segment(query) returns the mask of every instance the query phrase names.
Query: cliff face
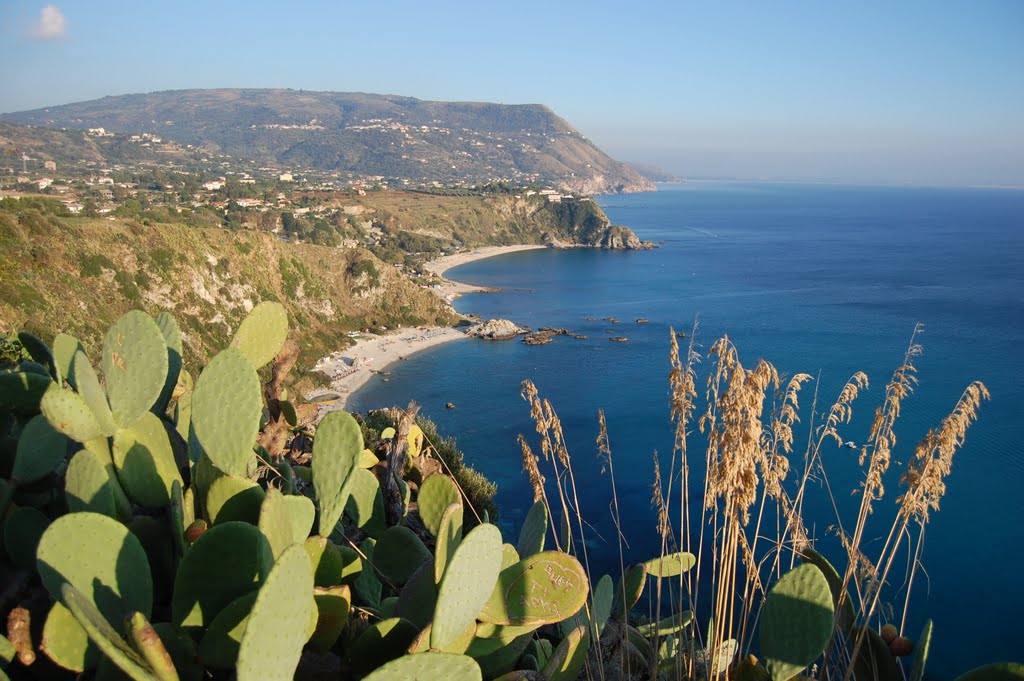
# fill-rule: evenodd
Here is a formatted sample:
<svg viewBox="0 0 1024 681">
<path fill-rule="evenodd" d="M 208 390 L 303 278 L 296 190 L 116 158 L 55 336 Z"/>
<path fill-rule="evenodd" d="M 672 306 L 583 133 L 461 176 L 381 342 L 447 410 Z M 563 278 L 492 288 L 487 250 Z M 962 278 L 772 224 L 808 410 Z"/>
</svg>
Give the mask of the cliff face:
<svg viewBox="0 0 1024 681">
<path fill-rule="evenodd" d="M 536 182 L 586 194 L 653 191 L 655 186 L 630 167 L 611 158 L 547 107 L 534 104 L 512 105 L 472 102 L 437 102 L 387 95 L 266 89 L 176 90 L 172 91 L 126 95 L 3 115 L 6 120 L 33 126 L 79 130 L 102 127 L 111 132 L 134 134 L 148 133 L 215 154 L 291 169 L 311 169 L 408 179 L 418 183 L 483 184 L 497 177 L 516 182 Z"/>
</svg>

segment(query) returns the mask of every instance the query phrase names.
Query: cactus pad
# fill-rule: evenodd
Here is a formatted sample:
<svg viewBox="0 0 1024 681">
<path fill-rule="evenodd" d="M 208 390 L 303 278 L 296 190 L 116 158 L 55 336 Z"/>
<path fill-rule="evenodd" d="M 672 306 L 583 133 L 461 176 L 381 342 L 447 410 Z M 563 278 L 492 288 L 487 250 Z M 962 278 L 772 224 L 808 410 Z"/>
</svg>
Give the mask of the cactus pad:
<svg viewBox="0 0 1024 681">
<path fill-rule="evenodd" d="M 498 582 L 478 618 L 482 621 L 497 624 L 520 625 L 536 625 L 558 622 L 574 614 L 583 606 L 588 594 L 589 586 L 584 569 L 574 557 L 557 551 L 549 551 L 527 557 L 516 564 L 501 571 Z"/>
<path fill-rule="evenodd" d="M 444 653 L 428 652 L 412 656 L 404 656 L 387 663 L 366 677 L 364 681 L 419 681 L 425 679 L 443 679 L 447 681 L 481 681 L 482 677 L 480 668 L 474 660 L 466 656 Z"/>
<path fill-rule="evenodd" d="M 80 395 L 72 391 L 63 389 L 48 379 L 48 387 L 39 404 L 39 409 L 54 428 L 74 440 L 84 443 L 102 436 L 102 429 L 93 412 Z"/>
<path fill-rule="evenodd" d="M 956 681 L 1020 681 L 1024 680 L 1024 664 L 1008 662 L 987 665 L 977 668 L 957 677 Z"/>
<path fill-rule="evenodd" d="M 117 428 L 108 401 L 105 389 L 101 385 L 98 377 L 91 363 L 83 351 L 76 354 L 72 367 L 75 389 L 93 413 L 100 427 L 102 435 L 106 437 L 112 436 Z"/>
<path fill-rule="evenodd" d="M 214 465 L 225 473 L 243 476 L 247 474 L 249 463 L 253 458 L 253 446 L 258 433 L 263 406 L 259 380 L 254 368 L 240 351 L 229 347 L 214 357 L 202 372 L 196 382 L 191 401 L 191 423 L 196 440 Z"/>
<path fill-rule="evenodd" d="M 73 367 L 77 351 L 84 351 L 84 348 L 78 339 L 65 333 L 60 333 L 54 338 L 52 351 L 56 367 L 62 377 L 75 387 Z"/>
<path fill-rule="evenodd" d="M 26 424 L 18 441 L 12 473 L 12 479 L 20 484 L 36 482 L 52 472 L 66 460 L 69 443 L 68 438 L 56 429 L 41 415 L 37 415 Z"/>
<path fill-rule="evenodd" d="M 209 624 L 200 643 L 199 654 L 205 665 L 217 669 L 233 669 L 237 662 L 239 647 L 254 603 L 258 594 L 255 590 L 239 597 L 224 607 Z"/>
<path fill-rule="evenodd" d="M 64 583 L 69 583 L 92 600 L 106 619 L 119 622 L 129 611 L 151 612 L 153 599 L 153 585 L 147 555 L 137 538 L 122 524 L 106 516 L 93 513 L 72 513 L 56 519 L 42 536 L 37 551 L 37 567 L 43 583 L 54 599 L 60 599 Z"/>
<path fill-rule="evenodd" d="M 265 539 L 256 526 L 242 522 L 228 522 L 212 527 L 200 536 L 184 555 L 176 574 L 171 605 L 173 622 L 187 631 L 191 628 L 200 628 L 208 625 L 225 606 L 256 587 L 261 563 L 266 565 L 267 559 L 262 554 L 270 551 Z"/>
<path fill-rule="evenodd" d="M 409 622 L 396 617 L 377 622 L 366 629 L 347 647 L 347 660 L 353 675 L 361 676 L 402 655 L 419 633 L 418 629 Z"/>
<path fill-rule="evenodd" d="M 308 624 L 315 615 L 315 604 L 313 598 L 313 571 L 309 556 L 301 545 L 294 545 L 283 552 L 260 589 L 253 607 L 240 644 L 237 666 L 237 681 L 275 680 L 289 681 L 293 678 L 303 647 L 311 634 Z"/>
<path fill-rule="evenodd" d="M 178 470 L 168 433 L 159 417 L 147 411 L 131 426 L 119 429 L 114 435 L 112 454 L 118 477 L 129 497 L 139 505 L 155 508 L 161 508 L 170 504 L 173 483 L 183 484 Z"/>
<path fill-rule="evenodd" d="M 319 535 L 329 536 L 345 509 L 351 484 L 363 449 L 363 441 L 360 426 L 350 414 L 342 411 L 334 411 L 325 416 L 318 427 L 314 441 L 312 467 L 313 482 L 320 508 Z"/>
<path fill-rule="evenodd" d="M 268 487 L 259 512 L 258 527 L 267 540 L 274 561 L 290 546 L 294 543 L 292 530 L 284 495 L 274 487 Z M 269 572 L 270 564 L 264 566 L 263 573 Z"/>
<path fill-rule="evenodd" d="M 386 580 L 397 586 L 404 584 L 421 565 L 431 559 L 430 552 L 417 535 L 407 527 L 398 525 L 388 528 L 379 536 L 374 552 L 374 567 L 382 573 Z"/>
<path fill-rule="evenodd" d="M 319 652 L 324 653 L 331 649 L 337 641 L 348 622 L 351 605 L 351 589 L 346 585 L 328 588 L 314 588 L 314 598 L 317 609 L 317 619 L 316 628 L 309 642 L 310 647 Z"/>
<path fill-rule="evenodd" d="M 915 655 L 912 670 L 908 681 L 922 681 L 924 674 L 930 649 L 933 627 L 933 621 L 928 618 L 917 641 Z"/>
<path fill-rule="evenodd" d="M 358 573 L 352 585 L 354 592 L 364 604 L 374 608 L 379 607 L 381 599 L 382 585 L 375 571 L 372 566 L 374 558 L 376 541 L 372 538 L 367 538 L 360 545 L 360 553 L 365 557 L 363 567 Z"/>
<path fill-rule="evenodd" d="M 118 667 L 135 681 L 158 681 L 145 660 L 130 646 L 104 617 L 89 598 L 70 584 L 64 584 L 62 588 L 62 599 L 88 635 L 90 640 Z"/>
<path fill-rule="evenodd" d="M 284 306 L 277 302 L 265 301 L 256 305 L 241 323 L 232 340 L 230 346 L 241 351 L 254 368 L 259 369 L 271 361 L 281 350 L 287 338 L 288 326 L 287 314 Z"/>
<path fill-rule="evenodd" d="M 646 561 L 645 565 L 649 576 L 667 578 L 676 577 L 692 568 L 696 562 L 696 558 L 693 554 L 685 552 L 679 552 Z"/>
<path fill-rule="evenodd" d="M 804 564 L 786 573 L 770 591 L 766 599 L 760 625 L 761 650 L 766 659 L 766 666 L 773 679 L 791 679 L 812 663 L 823 651 L 832 633 L 834 612 L 831 593 L 828 582 L 820 570 L 814 565 Z"/>
<path fill-rule="evenodd" d="M 376 537 L 386 529 L 386 522 L 382 494 L 376 477 L 369 471 L 361 467 L 353 471 L 350 487 L 350 495 L 346 504 L 345 513 L 357 526 L 365 531 L 369 536 Z"/>
<path fill-rule="evenodd" d="M 627 621 L 629 612 L 638 601 L 646 584 L 647 568 L 645 564 L 635 564 L 627 567 L 618 584 L 615 593 L 615 598 L 612 613 L 615 618 L 623 622 Z"/>
<path fill-rule="evenodd" d="M 178 381 L 182 366 L 183 347 L 181 333 L 177 324 L 172 315 L 164 310 L 156 316 L 155 321 L 164 338 L 168 361 L 168 368 L 163 387 L 153 408 L 154 413 L 163 414 L 166 410 Z"/>
<path fill-rule="evenodd" d="M 89 640 L 88 636 L 71 612 L 58 600 L 52 606 L 44 623 L 40 648 L 52 661 L 63 668 L 78 672 L 94 668 L 100 659 L 100 652 Z"/>
<path fill-rule="evenodd" d="M 51 385 L 56 386 L 50 377 L 23 371 L 11 371 L 7 372 L 0 372 L 0 407 L 10 408 L 21 413 L 34 413 L 39 411 L 41 400 Z"/>
<path fill-rule="evenodd" d="M 311 500 L 304 496 L 294 495 L 286 495 L 283 499 L 291 531 L 293 543 L 302 543 L 310 536 L 315 520 L 315 507 Z"/>
<path fill-rule="evenodd" d="M 475 619 L 496 587 L 501 564 L 502 540 L 500 532 L 496 526 L 482 523 L 467 534 L 456 550 L 445 571 L 444 577 L 439 587 L 437 604 L 432 625 L 431 648 L 443 649 L 460 636 Z"/>
<path fill-rule="evenodd" d="M 417 569 L 401 589 L 394 611 L 394 615 L 410 621 L 422 630 L 431 621 L 437 598 L 437 590 L 434 580 L 434 570 L 432 561 L 428 561 Z"/>
<path fill-rule="evenodd" d="M 435 474 L 426 479 L 420 489 L 417 503 L 420 516 L 424 524 L 433 536 L 437 536 L 440 527 L 441 519 L 449 505 L 456 503 L 461 504 L 461 495 L 453 480 L 444 474 Z"/>
<path fill-rule="evenodd" d="M 111 326 L 104 338 L 102 367 L 111 410 L 115 423 L 121 426 L 130 426 L 152 407 L 162 391 L 168 371 L 167 347 L 162 333 L 156 322 L 144 312 L 134 310 L 126 313 Z"/>
<path fill-rule="evenodd" d="M 224 522 L 241 521 L 258 524 L 260 511 L 265 495 L 264 490 L 256 483 L 243 477 L 226 475 L 216 478 L 212 483 L 206 496 L 206 511 L 211 525 Z"/>
<path fill-rule="evenodd" d="M 445 570 L 462 539 L 463 510 L 461 504 L 455 503 L 449 505 L 442 517 L 437 537 L 434 562 L 434 578 L 436 584 L 440 584 Z"/>
<path fill-rule="evenodd" d="M 812 564 L 819 568 L 829 585 L 834 608 L 838 608 L 837 623 L 843 631 L 849 631 L 855 622 L 855 612 L 849 591 L 843 591 L 843 579 L 829 561 L 821 554 L 811 548 L 804 548 L 800 552 L 804 562 Z M 840 604 L 840 595 L 844 596 Z"/>
<path fill-rule="evenodd" d="M 519 555 L 532 555 L 543 551 L 548 525 L 548 516 L 546 507 L 542 501 L 536 501 L 531 507 L 527 514 L 520 532 L 517 547 Z"/>
<path fill-rule="evenodd" d="M 590 642 L 590 637 L 586 628 L 581 626 L 569 633 L 560 643 L 547 662 L 542 671 L 543 676 L 550 681 L 575 681 L 579 675 L 586 660 Z"/>
</svg>

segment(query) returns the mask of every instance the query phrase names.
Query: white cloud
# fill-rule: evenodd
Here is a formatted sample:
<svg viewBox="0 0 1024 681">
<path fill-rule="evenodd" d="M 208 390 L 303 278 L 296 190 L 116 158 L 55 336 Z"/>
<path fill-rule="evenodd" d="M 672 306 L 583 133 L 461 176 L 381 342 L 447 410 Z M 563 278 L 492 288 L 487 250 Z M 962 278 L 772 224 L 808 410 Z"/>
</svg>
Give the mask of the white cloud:
<svg viewBox="0 0 1024 681">
<path fill-rule="evenodd" d="M 41 12 L 39 20 L 33 28 L 31 32 L 31 37 L 41 40 L 58 40 L 64 38 L 66 34 L 67 23 L 65 17 L 61 11 L 57 6 L 51 4 L 44 7 Z"/>
</svg>

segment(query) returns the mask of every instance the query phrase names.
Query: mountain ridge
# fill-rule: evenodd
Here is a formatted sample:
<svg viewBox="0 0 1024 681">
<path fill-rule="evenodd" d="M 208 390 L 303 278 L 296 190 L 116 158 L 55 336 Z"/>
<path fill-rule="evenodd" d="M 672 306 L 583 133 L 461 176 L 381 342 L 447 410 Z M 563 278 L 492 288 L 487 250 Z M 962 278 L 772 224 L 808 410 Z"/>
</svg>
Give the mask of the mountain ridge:
<svg viewBox="0 0 1024 681">
<path fill-rule="evenodd" d="M 152 133 L 207 151 L 280 166 L 398 178 L 411 183 L 471 184 L 496 180 L 549 184 L 578 193 L 624 193 L 655 190 L 654 185 L 628 164 L 613 160 L 546 105 L 427 101 L 405 96 L 281 89 L 192 89 L 121 95 L 27 111 L 0 114 L 0 119 L 41 127 L 88 129 L 103 128 L 126 134 Z"/>
</svg>

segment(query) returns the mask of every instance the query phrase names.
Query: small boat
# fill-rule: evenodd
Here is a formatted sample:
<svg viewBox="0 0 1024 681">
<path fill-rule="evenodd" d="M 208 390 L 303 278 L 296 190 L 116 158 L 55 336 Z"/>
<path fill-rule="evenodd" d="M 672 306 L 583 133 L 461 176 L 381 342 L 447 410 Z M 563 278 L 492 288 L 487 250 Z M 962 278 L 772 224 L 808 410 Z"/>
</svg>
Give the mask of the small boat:
<svg viewBox="0 0 1024 681">
<path fill-rule="evenodd" d="M 447 402 L 445 406 L 446 406 L 446 409 L 456 409 L 455 405 L 451 402 Z"/>
<path fill-rule="evenodd" d="M 644 324 L 649 323 L 649 320 L 645 318 L 638 318 L 635 320 L 637 324 Z"/>
<path fill-rule="evenodd" d="M 684 332 L 676 332 L 676 337 L 682 339 L 687 337 L 687 334 Z"/>
<path fill-rule="evenodd" d="M 625 337 L 610 337 L 609 340 L 614 342 L 618 342 L 622 343 L 629 342 L 629 338 Z"/>
</svg>

